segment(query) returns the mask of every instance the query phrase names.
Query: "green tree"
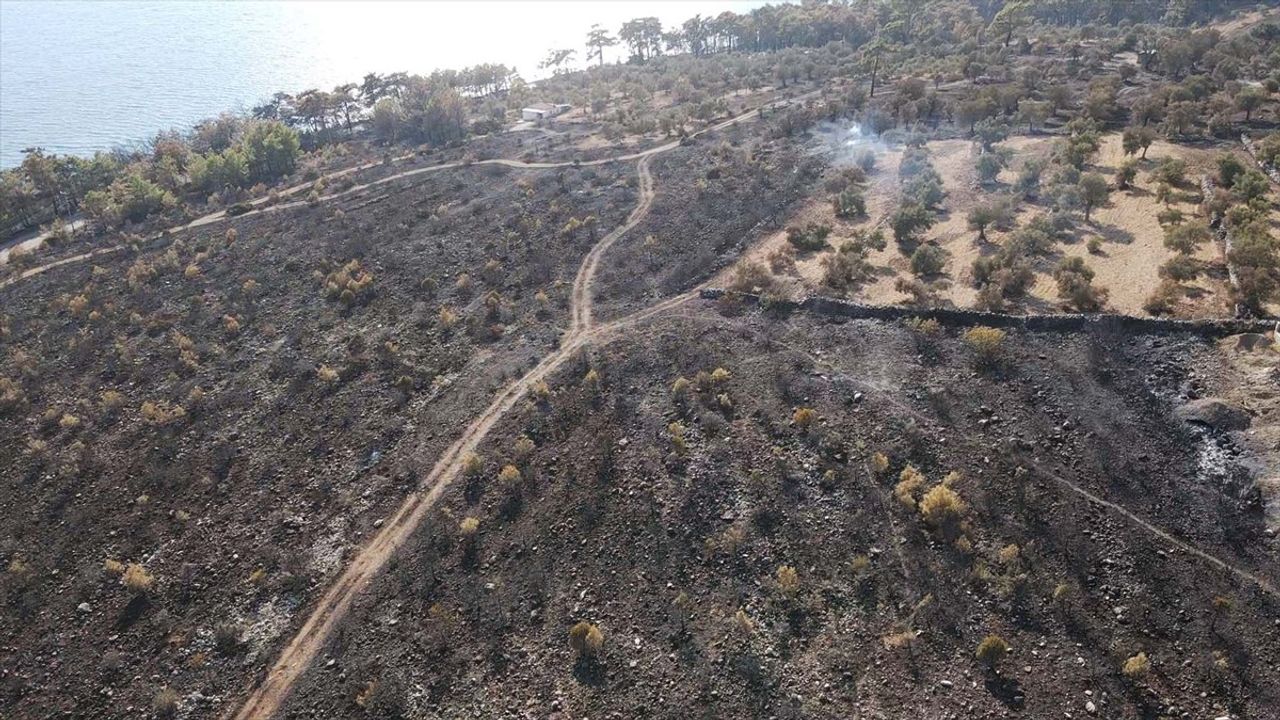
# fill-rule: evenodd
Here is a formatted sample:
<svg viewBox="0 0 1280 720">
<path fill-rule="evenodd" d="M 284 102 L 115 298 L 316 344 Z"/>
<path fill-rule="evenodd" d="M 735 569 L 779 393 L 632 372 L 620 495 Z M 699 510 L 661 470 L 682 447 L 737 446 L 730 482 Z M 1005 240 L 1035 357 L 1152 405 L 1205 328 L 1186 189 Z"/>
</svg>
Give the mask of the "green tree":
<svg viewBox="0 0 1280 720">
<path fill-rule="evenodd" d="M 916 203 L 903 203 L 890 219 L 895 241 L 900 245 L 908 245 L 919 240 L 919 235 L 928 230 L 934 223 L 934 217 L 927 209 Z"/>
<path fill-rule="evenodd" d="M 1007 221 L 1010 215 L 1010 208 L 1007 202 L 997 200 L 979 204 L 969 211 L 967 218 L 967 222 L 970 229 L 978 231 L 978 239 L 983 242 L 987 242 L 986 229 L 992 225 Z"/>
<path fill-rule="evenodd" d="M 241 142 L 243 148 L 251 182 L 271 182 L 293 172 L 300 152 L 300 142 L 296 132 L 279 121 L 262 121 L 249 126 Z"/>
<path fill-rule="evenodd" d="M 1079 178 L 1078 187 L 1084 207 L 1085 221 L 1089 222 L 1092 209 L 1106 202 L 1109 192 L 1108 183 L 1104 177 L 1096 173 L 1085 173 Z"/>
<path fill-rule="evenodd" d="M 921 277 L 936 275 L 943 271 L 948 255 L 947 251 L 940 246 L 930 243 L 919 245 L 910 258 L 911 271 Z"/>
<path fill-rule="evenodd" d="M 139 221 L 154 213 L 170 209 L 176 205 L 174 195 L 136 173 L 129 173 L 111 185 L 110 193 L 115 204 L 119 208 L 120 218 L 129 221 Z"/>
<path fill-rule="evenodd" d="M 660 53 L 664 39 L 660 20 L 655 17 L 645 17 L 631 20 L 623 24 L 619 32 L 619 38 L 629 46 L 632 56 L 641 61 L 645 61 Z"/>
<path fill-rule="evenodd" d="M 1252 113 L 1267 101 L 1268 95 L 1264 89 L 1256 86 L 1245 86 L 1236 94 L 1235 101 L 1235 105 L 1238 110 L 1245 112 L 1245 121 L 1250 122 Z"/>
<path fill-rule="evenodd" d="M 1130 159 L 1122 162 L 1117 168 L 1115 175 L 1118 189 L 1127 189 L 1131 188 L 1136 177 L 1137 173 L 1137 165 L 1135 160 Z"/>
<path fill-rule="evenodd" d="M 1210 227 L 1203 220 L 1196 220 L 1170 226 L 1165 229 L 1164 246 L 1173 251 L 1183 255 L 1192 255 L 1200 245 L 1212 238 Z"/>
<path fill-rule="evenodd" d="M 1231 189 L 1237 178 L 1246 172 L 1246 167 L 1237 157 L 1229 153 L 1223 153 L 1217 158 L 1218 178 L 1218 182 L 1224 187 Z"/>
<path fill-rule="evenodd" d="M 1011 41 L 1014 31 L 1023 23 L 1031 8 L 1030 0 L 1012 0 L 1004 5 L 994 17 L 990 26 L 990 31 L 994 34 L 1003 36 L 1003 46 L 1007 48 Z"/>
<path fill-rule="evenodd" d="M 539 68 L 544 69 L 551 69 L 554 74 L 559 74 L 562 70 L 562 66 L 572 61 L 577 51 L 573 49 L 553 49 L 548 51 L 546 58 L 539 64 Z M 588 42 L 592 39 L 589 33 Z"/>
<path fill-rule="evenodd" d="M 383 142 L 394 142 L 399 138 L 404 122 L 404 111 L 399 100 L 392 97 L 383 97 L 374 104 L 371 121 L 373 130 L 376 137 Z"/>
<path fill-rule="evenodd" d="M 1070 257 L 1061 261 L 1054 271 L 1053 275 L 1057 283 L 1060 296 L 1080 312 L 1094 312 L 1100 310 L 1105 301 L 1106 291 L 1091 285 L 1095 275 L 1094 271 L 1088 267 L 1080 257 Z"/>
<path fill-rule="evenodd" d="M 976 168 L 980 182 L 985 185 L 993 183 L 997 180 L 999 173 L 1006 167 L 1007 163 L 1006 157 L 1003 153 L 995 152 L 985 152 L 978 156 L 976 163 Z"/>
<path fill-rule="evenodd" d="M 1050 106 L 1048 102 L 1042 101 L 1035 101 L 1028 98 L 1019 99 L 1017 117 L 1019 122 L 1027 125 L 1028 133 L 1034 132 L 1036 126 L 1043 124 L 1050 114 Z"/>
<path fill-rule="evenodd" d="M 1235 290 L 1236 301 L 1256 314 L 1264 315 L 1264 306 L 1275 298 L 1280 284 L 1280 255 L 1277 251 L 1276 242 L 1270 235 L 1264 221 L 1257 221 L 1234 231 L 1233 247 L 1229 259 L 1237 268 L 1238 286 Z"/>
<path fill-rule="evenodd" d="M 603 66 L 603 48 L 617 45 L 618 40 L 611 35 L 608 31 L 597 24 L 593 24 L 587 36 L 586 43 L 588 49 L 587 58 L 588 63 L 593 58 L 598 59 L 599 65 Z M 561 57 L 561 63 L 566 58 Z"/>
<path fill-rule="evenodd" d="M 1258 170 L 1251 168 L 1237 177 L 1232 187 L 1233 193 L 1247 204 L 1251 204 L 1258 200 L 1265 199 L 1270 190 L 1270 184 L 1268 178 Z"/>
</svg>

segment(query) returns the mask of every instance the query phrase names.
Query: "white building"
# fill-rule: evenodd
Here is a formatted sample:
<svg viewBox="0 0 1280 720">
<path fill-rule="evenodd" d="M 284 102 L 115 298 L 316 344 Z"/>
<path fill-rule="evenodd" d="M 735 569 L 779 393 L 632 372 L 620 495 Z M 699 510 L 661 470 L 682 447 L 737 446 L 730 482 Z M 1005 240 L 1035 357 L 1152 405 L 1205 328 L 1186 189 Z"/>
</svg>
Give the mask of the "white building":
<svg viewBox="0 0 1280 720">
<path fill-rule="evenodd" d="M 542 121 L 556 116 L 570 109 L 572 105 L 564 104 L 537 103 L 522 109 L 522 120 L 531 121 Z"/>
</svg>

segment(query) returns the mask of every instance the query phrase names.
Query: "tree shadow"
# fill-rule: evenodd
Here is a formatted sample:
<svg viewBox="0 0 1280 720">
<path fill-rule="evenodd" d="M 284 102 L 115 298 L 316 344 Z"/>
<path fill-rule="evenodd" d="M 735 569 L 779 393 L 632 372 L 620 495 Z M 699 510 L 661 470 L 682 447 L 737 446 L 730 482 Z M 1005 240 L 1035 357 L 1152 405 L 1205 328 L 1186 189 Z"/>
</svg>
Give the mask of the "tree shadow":
<svg viewBox="0 0 1280 720">
<path fill-rule="evenodd" d="M 580 656 L 574 664 L 573 675 L 579 683 L 598 689 L 605 687 L 607 676 L 604 665 L 596 658 L 584 656 Z"/>
<path fill-rule="evenodd" d="M 1097 234 L 1101 236 L 1105 241 L 1120 244 L 1130 244 L 1134 242 L 1135 236 L 1130 232 L 1121 228 L 1111 225 L 1100 225 L 1095 227 Z"/>
<path fill-rule="evenodd" d="M 130 601 L 123 609 L 116 622 L 115 627 L 117 631 L 123 631 L 128 629 L 139 620 L 150 604 L 147 596 L 139 594 L 134 597 Z"/>
<path fill-rule="evenodd" d="M 984 681 L 984 685 L 989 693 L 1008 708 L 1013 709 L 1021 709 L 1025 703 L 1025 696 L 1020 684 L 1016 678 L 1000 675 L 994 672 L 988 672 Z"/>
</svg>

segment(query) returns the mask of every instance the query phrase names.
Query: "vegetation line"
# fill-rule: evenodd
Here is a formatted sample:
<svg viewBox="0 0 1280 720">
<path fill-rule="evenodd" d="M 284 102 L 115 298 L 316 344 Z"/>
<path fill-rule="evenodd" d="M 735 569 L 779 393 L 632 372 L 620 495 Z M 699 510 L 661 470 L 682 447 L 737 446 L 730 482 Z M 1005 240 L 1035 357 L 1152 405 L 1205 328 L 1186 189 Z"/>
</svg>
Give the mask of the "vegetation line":
<svg viewBox="0 0 1280 720">
<path fill-rule="evenodd" d="M 779 310 L 804 310 L 818 314 L 855 319 L 897 320 L 915 317 L 928 318 L 951 325 L 1013 327 L 1034 331 L 1080 331 L 1098 328 L 1113 328 L 1121 330 L 1156 333 L 1169 332 L 1191 332 L 1213 337 L 1248 332 L 1268 332 L 1275 328 L 1275 320 L 1250 320 L 1230 318 L 1215 318 L 1188 320 L 1136 316 L 1114 313 L 1066 313 L 1027 315 L 949 308 L 867 304 L 814 295 L 799 301 L 778 300 L 753 293 L 732 291 L 735 297 Z M 700 291 L 702 298 L 717 299 L 729 292 L 723 289 L 706 287 Z"/>
</svg>

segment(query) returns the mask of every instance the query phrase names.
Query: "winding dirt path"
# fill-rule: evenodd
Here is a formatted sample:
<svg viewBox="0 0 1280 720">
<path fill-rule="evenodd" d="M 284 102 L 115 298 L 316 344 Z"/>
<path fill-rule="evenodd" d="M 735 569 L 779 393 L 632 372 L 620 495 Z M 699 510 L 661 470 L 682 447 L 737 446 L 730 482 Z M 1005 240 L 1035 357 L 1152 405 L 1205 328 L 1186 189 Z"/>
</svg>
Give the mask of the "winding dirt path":
<svg viewBox="0 0 1280 720">
<path fill-rule="evenodd" d="M 572 335 L 590 330 L 592 322 L 592 302 L 590 296 L 591 286 L 601 258 L 617 240 L 632 229 L 646 217 L 651 207 L 654 196 L 653 180 L 649 166 L 650 156 L 646 156 L 636 164 L 639 177 L 639 197 L 637 205 L 624 224 L 608 234 L 595 245 L 584 259 L 575 278 L 571 298 L 571 320 L 569 334 Z"/>
</svg>

